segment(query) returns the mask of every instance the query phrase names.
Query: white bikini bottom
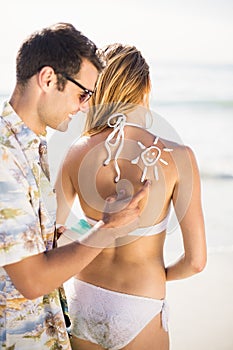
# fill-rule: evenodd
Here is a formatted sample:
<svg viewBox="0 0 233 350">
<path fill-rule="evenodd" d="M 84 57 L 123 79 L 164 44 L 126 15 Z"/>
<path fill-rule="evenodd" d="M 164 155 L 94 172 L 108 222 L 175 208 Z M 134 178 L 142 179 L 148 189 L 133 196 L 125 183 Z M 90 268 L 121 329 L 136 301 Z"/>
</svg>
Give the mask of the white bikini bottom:
<svg viewBox="0 0 233 350">
<path fill-rule="evenodd" d="M 75 278 L 71 278 L 64 286 L 66 292 L 68 307 L 72 325 L 71 328 L 71 333 L 75 336 L 79 338 L 99 345 L 106 349 L 115 350 L 122 348 L 132 341 L 149 322 L 157 315 L 161 312 L 162 320 L 162 324 L 165 331 L 168 331 L 168 313 L 166 300 L 159 300 L 151 298 L 126 294 L 109 290 L 81 281 Z"/>
</svg>

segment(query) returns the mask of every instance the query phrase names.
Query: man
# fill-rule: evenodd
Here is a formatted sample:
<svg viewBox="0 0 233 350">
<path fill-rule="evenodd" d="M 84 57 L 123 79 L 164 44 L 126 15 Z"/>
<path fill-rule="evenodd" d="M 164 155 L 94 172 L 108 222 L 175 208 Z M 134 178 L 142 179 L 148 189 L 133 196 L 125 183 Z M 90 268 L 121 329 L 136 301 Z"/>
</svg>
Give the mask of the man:
<svg viewBox="0 0 233 350">
<path fill-rule="evenodd" d="M 45 159 L 46 143 L 46 128 L 50 127 L 65 132 L 73 115 L 87 107 L 88 100 L 94 92 L 97 79 L 104 65 L 94 43 L 87 38 L 70 24 L 60 23 L 33 34 L 24 42 L 18 52 L 16 69 L 17 77 L 16 85 L 10 100 L 4 105 L 0 120 L 0 249 L 0 347 L 7 349 L 71 349 L 58 294 L 58 287 L 88 264 L 106 247 L 123 234 L 122 226 L 129 228 L 130 223 L 135 224 L 140 213 L 138 202 L 148 194 L 148 183 L 125 205 L 125 199 L 112 197 L 107 201 L 106 208 L 112 206 L 111 213 L 106 209 L 103 219 L 92 228 L 82 243 L 76 241 L 65 246 L 53 249 L 56 208 L 53 191 L 50 186 L 48 165 Z M 117 211 L 112 209 L 120 204 L 124 204 L 124 209 Z"/>
</svg>

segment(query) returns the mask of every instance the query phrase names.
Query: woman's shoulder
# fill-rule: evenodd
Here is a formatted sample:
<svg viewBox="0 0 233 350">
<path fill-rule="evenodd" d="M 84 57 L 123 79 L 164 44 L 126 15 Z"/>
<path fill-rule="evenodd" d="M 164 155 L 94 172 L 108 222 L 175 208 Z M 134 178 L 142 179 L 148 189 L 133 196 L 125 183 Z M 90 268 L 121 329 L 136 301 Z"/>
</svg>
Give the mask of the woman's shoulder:
<svg viewBox="0 0 233 350">
<path fill-rule="evenodd" d="M 172 139 L 165 138 L 155 134 L 151 133 L 150 133 L 155 140 L 157 140 L 157 144 L 170 149 L 178 155 L 182 156 L 186 153 L 190 156 L 194 155 L 194 151 L 192 147 L 190 145 L 182 143 L 180 140 L 180 142 L 172 140 Z"/>
<path fill-rule="evenodd" d="M 88 147 L 89 142 L 88 137 L 84 136 L 81 136 L 70 146 L 63 160 L 63 166 L 68 165 L 71 163 L 74 165 L 76 165 L 85 154 Z"/>
<path fill-rule="evenodd" d="M 164 137 L 149 130 L 145 129 L 134 129 L 130 134 L 130 138 L 135 141 L 139 144 L 142 144 L 147 148 L 154 146 L 155 146 L 161 149 L 165 148 L 171 150 L 177 154 L 182 156 L 185 153 L 190 153 L 190 156 L 193 152 L 193 151 L 191 147 L 181 142 L 178 142 Z"/>
<path fill-rule="evenodd" d="M 80 156 L 91 148 L 95 146 L 97 142 L 97 135 L 93 136 L 91 136 L 81 135 L 71 146 L 68 151 L 68 155 L 73 156 Z"/>
<path fill-rule="evenodd" d="M 170 159 L 170 164 L 173 164 L 176 169 L 176 171 L 180 174 L 186 174 L 190 173 L 191 174 L 194 172 L 199 173 L 198 165 L 198 161 L 194 150 L 190 145 L 171 141 L 166 139 L 161 139 L 161 144 L 173 151 L 169 153 Z"/>
<path fill-rule="evenodd" d="M 100 132 L 100 133 L 93 135 L 90 136 L 82 135 L 71 145 L 65 157 L 65 163 L 71 163 L 75 166 L 78 166 L 81 161 L 88 155 L 92 157 L 95 156 L 99 155 L 100 152 L 103 147 L 104 141 L 106 138 L 106 132 Z"/>
<path fill-rule="evenodd" d="M 154 140 L 153 143 L 151 143 L 149 148 L 157 147 L 163 154 L 167 154 L 165 158 L 169 159 L 169 164 L 173 163 L 177 168 L 181 167 L 185 167 L 189 166 L 192 167 L 197 164 L 197 161 L 194 149 L 189 145 L 188 144 L 184 144 L 181 142 L 174 141 L 166 138 L 160 137 L 160 136 L 146 131 L 146 139 L 151 141 L 151 139 Z M 148 138 L 148 135 L 150 135 L 150 138 Z"/>
</svg>

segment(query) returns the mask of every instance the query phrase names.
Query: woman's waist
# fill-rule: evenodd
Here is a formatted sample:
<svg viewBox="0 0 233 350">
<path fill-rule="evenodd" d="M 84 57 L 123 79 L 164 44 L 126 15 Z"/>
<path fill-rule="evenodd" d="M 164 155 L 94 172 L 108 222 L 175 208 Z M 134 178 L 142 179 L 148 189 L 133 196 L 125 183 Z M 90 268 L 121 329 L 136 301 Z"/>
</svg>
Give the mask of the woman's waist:
<svg viewBox="0 0 233 350">
<path fill-rule="evenodd" d="M 150 297 L 158 299 L 161 299 L 165 297 L 165 287 L 166 279 L 165 270 L 163 264 L 155 263 L 140 264 L 134 263 L 117 263 L 119 264 L 109 262 L 109 264 L 101 264 L 103 265 L 96 264 L 85 269 L 78 275 L 76 277 L 81 280 L 100 287 L 124 293 L 137 295 Z"/>
</svg>

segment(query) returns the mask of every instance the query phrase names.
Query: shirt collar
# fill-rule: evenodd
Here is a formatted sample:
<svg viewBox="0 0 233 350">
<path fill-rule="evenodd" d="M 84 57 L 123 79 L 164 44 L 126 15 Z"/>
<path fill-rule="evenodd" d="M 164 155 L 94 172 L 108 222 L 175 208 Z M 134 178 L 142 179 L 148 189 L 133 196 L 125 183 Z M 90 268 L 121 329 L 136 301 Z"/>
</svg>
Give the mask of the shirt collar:
<svg viewBox="0 0 233 350">
<path fill-rule="evenodd" d="M 12 107 L 9 102 L 5 102 L 3 106 L 1 115 L 3 119 L 11 130 L 13 134 L 15 134 L 17 138 L 20 142 L 22 146 L 22 148 L 26 150 L 29 149 L 38 149 L 41 139 L 45 140 L 45 136 L 39 136 L 34 133 L 22 120 L 17 114 Z"/>
</svg>

